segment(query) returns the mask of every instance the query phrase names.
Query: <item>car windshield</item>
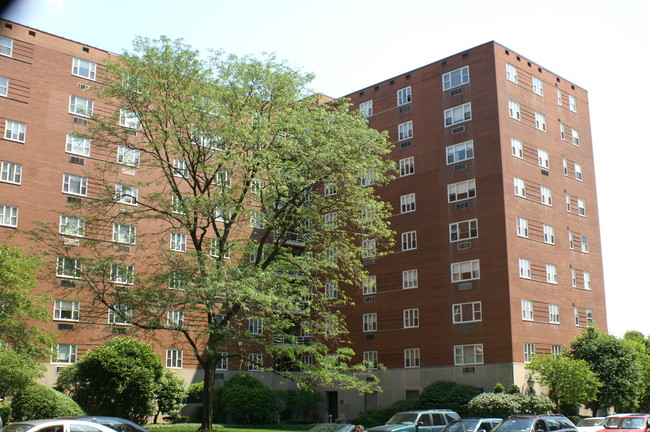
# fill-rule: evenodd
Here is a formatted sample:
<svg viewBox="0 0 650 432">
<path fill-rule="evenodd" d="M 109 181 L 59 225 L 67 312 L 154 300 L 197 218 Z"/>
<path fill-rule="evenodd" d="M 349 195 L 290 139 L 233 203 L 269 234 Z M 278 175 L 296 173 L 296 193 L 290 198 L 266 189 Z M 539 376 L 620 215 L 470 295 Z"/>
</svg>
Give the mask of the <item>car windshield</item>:
<svg viewBox="0 0 650 432">
<path fill-rule="evenodd" d="M 529 431 L 532 423 L 533 419 L 527 418 L 522 418 L 518 419 L 508 419 L 503 422 L 496 430 L 500 432 L 525 432 Z"/>
<path fill-rule="evenodd" d="M 7 425 L 1 428 L 0 427 L 0 432 L 24 432 L 34 427 L 34 425 L 24 424 L 19 423 L 15 423 L 13 424 Z"/>
<path fill-rule="evenodd" d="M 445 428 L 446 432 L 464 432 L 473 431 L 478 423 L 478 420 L 463 420 L 461 421 L 456 421 L 450 424 Z"/>
<path fill-rule="evenodd" d="M 417 413 L 398 413 L 391 417 L 386 424 L 395 424 L 414 425 L 417 419 L 418 415 Z"/>
<path fill-rule="evenodd" d="M 577 426 L 597 426 L 603 424 L 604 419 L 602 418 L 585 418 L 587 419 L 582 419 L 578 424 Z"/>
</svg>

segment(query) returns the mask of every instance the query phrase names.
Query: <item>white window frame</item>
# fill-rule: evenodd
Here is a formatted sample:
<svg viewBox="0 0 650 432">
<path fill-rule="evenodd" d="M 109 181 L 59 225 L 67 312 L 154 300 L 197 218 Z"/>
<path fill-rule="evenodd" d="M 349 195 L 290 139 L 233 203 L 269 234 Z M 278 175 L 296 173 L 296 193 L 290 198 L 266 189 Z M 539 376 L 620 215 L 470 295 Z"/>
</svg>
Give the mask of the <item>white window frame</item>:
<svg viewBox="0 0 650 432">
<path fill-rule="evenodd" d="M 592 309 L 586 309 L 585 313 L 586 321 L 586 325 L 589 326 L 593 326 L 595 322 L 594 321 L 594 313 Z"/>
<path fill-rule="evenodd" d="M 520 105 L 519 103 L 512 100 L 508 100 L 509 117 L 518 121 L 521 121 L 521 112 Z"/>
<path fill-rule="evenodd" d="M 403 328 L 419 328 L 419 308 L 411 308 L 409 309 L 403 309 Z"/>
<path fill-rule="evenodd" d="M 379 364 L 378 359 L 378 351 L 364 351 L 362 355 L 363 357 L 363 361 L 367 366 L 370 369 L 377 369 Z"/>
<path fill-rule="evenodd" d="M 544 243 L 555 245 L 555 235 L 554 226 L 544 224 L 543 227 Z"/>
<path fill-rule="evenodd" d="M 522 316 L 522 320 L 527 321 L 533 321 L 534 319 L 534 314 L 533 301 L 524 299 L 521 300 Z"/>
<path fill-rule="evenodd" d="M 575 326 L 580 326 L 580 314 L 579 309 L 578 307 L 574 307 L 574 316 Z"/>
<path fill-rule="evenodd" d="M 546 282 L 552 284 L 557 284 L 558 282 L 557 269 L 556 265 L 552 264 L 547 264 L 545 265 L 546 269 Z"/>
<path fill-rule="evenodd" d="M 81 258 L 72 258 L 68 257 L 58 256 L 57 259 L 57 263 L 56 276 L 62 278 L 77 279 L 81 279 L 82 267 Z"/>
<path fill-rule="evenodd" d="M 506 64 L 506 79 L 514 83 L 518 83 L 518 72 L 517 67 L 511 64 L 507 63 Z"/>
<path fill-rule="evenodd" d="M 590 272 L 583 272 L 583 279 L 584 289 L 589 290 L 593 289 L 592 288 L 591 281 L 591 276 Z"/>
<path fill-rule="evenodd" d="M 549 319 L 549 323 L 556 324 L 560 324 L 560 308 L 558 304 L 549 304 L 548 307 Z"/>
<path fill-rule="evenodd" d="M 528 219 L 521 217 L 517 217 L 516 222 L 517 236 L 521 237 L 528 238 Z"/>
<path fill-rule="evenodd" d="M 480 279 L 480 260 L 478 259 L 465 261 L 453 263 L 450 265 L 451 269 L 451 282 L 453 283 L 462 282 Z"/>
<path fill-rule="evenodd" d="M 580 146 L 580 142 L 579 133 L 577 129 L 573 128 L 571 129 L 572 143 L 573 145 L 578 147 Z"/>
<path fill-rule="evenodd" d="M 572 249 L 574 249 L 575 245 L 574 242 L 573 233 L 572 231 L 568 231 L 569 244 L 569 248 Z"/>
<path fill-rule="evenodd" d="M 373 239 L 362 240 L 362 258 L 367 259 L 374 259 L 376 256 L 377 251 L 376 250 L 376 241 L 377 240 Z"/>
<path fill-rule="evenodd" d="M 565 176 L 567 176 L 569 175 L 569 171 L 568 162 L 566 158 L 564 158 L 562 159 L 563 165 L 563 171 Z"/>
<path fill-rule="evenodd" d="M 585 200 L 580 198 L 578 198 L 577 201 L 578 215 L 584 217 L 586 216 Z"/>
<path fill-rule="evenodd" d="M 413 122 L 411 121 L 407 121 L 409 122 L 405 122 L 398 125 L 398 141 L 402 141 L 404 140 L 411 139 L 413 136 Z"/>
<path fill-rule="evenodd" d="M 577 287 L 577 273 L 576 269 L 571 268 L 571 273 L 572 287 L 575 288 Z"/>
<path fill-rule="evenodd" d="M 53 319 L 59 321 L 79 321 L 80 305 L 80 301 L 68 300 L 54 300 L 54 306 Z"/>
<path fill-rule="evenodd" d="M 543 113 L 535 112 L 535 128 L 541 131 L 546 132 L 546 117 Z"/>
<path fill-rule="evenodd" d="M 566 138 L 565 125 L 562 123 L 559 124 L 560 128 L 560 135 L 562 141 L 563 139 L 563 142 Z"/>
<path fill-rule="evenodd" d="M 20 164 L 7 161 L 2 161 L 0 171 L 0 182 L 9 183 L 19 185 L 21 184 L 22 176 L 22 170 L 23 166 Z"/>
<path fill-rule="evenodd" d="M 550 188 L 546 186 L 540 186 L 540 191 L 541 203 L 547 206 L 552 206 L 552 192 Z"/>
<path fill-rule="evenodd" d="M 329 281 L 324 284 L 325 296 L 328 299 L 337 299 L 338 297 L 338 282 L 336 281 Z"/>
<path fill-rule="evenodd" d="M 78 347 L 76 344 L 57 344 L 53 351 L 51 363 L 54 364 L 72 364 L 76 363 L 77 359 Z"/>
<path fill-rule="evenodd" d="M 221 357 L 219 359 L 215 368 L 217 370 L 228 370 L 228 353 L 226 352 L 220 352 Z"/>
<path fill-rule="evenodd" d="M 372 332 L 377 331 L 377 313 L 367 313 L 362 315 L 362 324 L 363 332 Z"/>
<path fill-rule="evenodd" d="M 540 78 L 536 77 L 532 77 L 532 82 L 533 92 L 538 95 L 543 96 L 544 96 L 544 93 L 543 82 Z"/>
<path fill-rule="evenodd" d="M 515 158 L 523 159 L 523 144 L 521 140 L 515 138 L 511 138 L 511 142 L 512 154 Z"/>
<path fill-rule="evenodd" d="M 450 90 L 454 88 L 459 87 L 470 82 L 469 70 L 469 66 L 465 66 L 446 73 L 442 75 L 442 87 L 443 91 Z"/>
<path fill-rule="evenodd" d="M 531 279 L 531 264 L 529 259 L 521 258 L 519 258 L 519 272 L 520 278 L 527 279 Z"/>
<path fill-rule="evenodd" d="M 129 306 L 125 305 L 113 304 L 108 309 L 108 323 L 115 325 L 131 325 L 132 310 Z"/>
<path fill-rule="evenodd" d="M 261 318 L 257 317 L 252 317 L 248 319 L 248 330 L 250 334 L 257 335 L 262 335 L 263 333 L 263 327 L 264 329 L 263 321 Z"/>
<path fill-rule="evenodd" d="M 463 181 L 447 185 L 447 189 L 448 203 L 453 203 L 476 198 L 476 179 L 470 179 Z"/>
<path fill-rule="evenodd" d="M 185 315 L 183 310 L 167 310 L 167 327 L 175 329 L 182 329 L 184 324 Z"/>
<path fill-rule="evenodd" d="M 572 95 L 570 95 L 568 96 L 569 102 L 569 109 L 570 111 L 575 113 L 577 112 L 577 108 L 576 97 Z"/>
<path fill-rule="evenodd" d="M 418 287 L 418 269 L 410 269 L 402 271 L 402 289 L 413 289 Z"/>
<path fill-rule="evenodd" d="M 117 163 L 120 164 L 135 168 L 139 167 L 140 163 L 140 150 L 131 148 L 126 146 L 118 146 L 117 159 Z"/>
<path fill-rule="evenodd" d="M 261 371 L 263 367 L 263 365 L 264 359 L 263 354 L 257 353 L 250 353 L 248 356 L 248 371 Z"/>
<path fill-rule="evenodd" d="M 452 324 L 458 324 L 476 322 L 482 322 L 482 305 L 481 301 L 475 301 L 473 302 L 468 302 L 462 303 L 452 304 Z"/>
<path fill-rule="evenodd" d="M 19 209 L 17 206 L 12 206 L 4 204 L 0 204 L 0 226 L 17 227 L 18 223 L 18 219 Z"/>
<path fill-rule="evenodd" d="M 376 294 L 377 290 L 377 279 L 376 275 L 369 275 L 365 277 L 364 277 L 362 281 L 362 293 L 363 295 L 367 295 Z"/>
<path fill-rule="evenodd" d="M 186 252 L 187 242 L 187 235 L 183 233 L 172 232 L 170 235 L 170 250 L 181 252 Z"/>
<path fill-rule="evenodd" d="M 124 109 L 120 109 L 119 125 L 123 127 L 136 130 L 140 129 L 141 125 L 140 121 L 136 113 L 130 110 Z"/>
<path fill-rule="evenodd" d="M 534 343 L 524 343 L 524 363 L 530 363 L 532 359 L 535 355 L 535 350 L 536 348 Z"/>
<path fill-rule="evenodd" d="M 115 284 L 126 285 L 133 285 L 135 280 L 135 270 L 134 265 L 127 264 L 121 263 L 113 263 L 111 266 L 110 281 Z"/>
<path fill-rule="evenodd" d="M 401 236 L 402 251 L 406 251 L 413 250 L 417 249 L 417 232 L 415 230 L 402 233 Z"/>
<path fill-rule="evenodd" d="M 138 202 L 139 190 L 137 187 L 121 184 L 115 184 L 115 197 L 117 202 L 127 205 L 133 206 L 137 206 Z"/>
<path fill-rule="evenodd" d="M 184 178 L 188 178 L 189 176 L 189 172 L 186 161 L 181 159 L 178 159 L 174 158 L 172 164 L 172 168 L 173 176 L 178 177 Z"/>
<path fill-rule="evenodd" d="M 113 232 L 112 241 L 117 243 L 133 245 L 136 243 L 136 226 L 127 224 L 117 223 L 113 223 Z"/>
<path fill-rule="evenodd" d="M 79 237 L 85 237 L 85 222 L 84 218 L 76 216 L 61 214 L 60 217 L 59 229 L 59 233 L 66 236 Z"/>
<path fill-rule="evenodd" d="M 5 133 L 4 135 L 5 139 L 18 142 L 24 143 L 26 136 L 26 123 L 21 122 L 7 119 L 5 122 Z"/>
<path fill-rule="evenodd" d="M 563 105 L 562 98 L 562 93 L 560 89 L 558 87 L 557 92 L 557 102 L 559 106 L 561 106 Z"/>
<path fill-rule="evenodd" d="M 444 123 L 445 127 L 449 127 L 458 124 L 473 120 L 472 119 L 471 108 L 471 101 L 445 110 L 444 113 Z"/>
<path fill-rule="evenodd" d="M 66 135 L 66 152 L 69 153 L 84 156 L 90 156 L 91 146 L 91 138 L 81 137 L 71 133 Z"/>
<path fill-rule="evenodd" d="M 568 194 L 565 195 L 566 201 L 566 206 L 567 212 L 569 212 L 570 213 L 572 208 L 571 205 L 571 196 Z"/>
<path fill-rule="evenodd" d="M 93 115 L 93 111 L 94 101 L 90 99 L 84 98 L 78 96 L 70 95 L 69 106 L 69 113 L 75 115 L 85 117 L 90 117 Z"/>
<path fill-rule="evenodd" d="M 62 192 L 67 194 L 79 196 L 87 196 L 88 188 L 88 178 L 71 174 L 64 173 L 63 177 L 63 181 Z"/>
<path fill-rule="evenodd" d="M 520 196 L 518 197 L 526 198 L 526 187 L 525 180 L 521 178 L 517 177 L 514 177 L 514 192 L 515 196 Z"/>
<path fill-rule="evenodd" d="M 338 226 L 338 216 L 337 212 L 332 212 L 324 215 L 324 229 L 327 230 L 333 230 L 337 228 Z"/>
<path fill-rule="evenodd" d="M 8 95 L 9 85 L 9 78 L 0 76 L 0 96 L 5 97 L 9 96 Z"/>
<path fill-rule="evenodd" d="M 405 213 L 414 212 L 416 209 L 416 200 L 415 193 L 412 193 L 400 196 L 400 213 Z"/>
<path fill-rule="evenodd" d="M 581 182 L 582 182 L 583 178 L 582 168 L 581 164 L 579 164 L 575 163 L 574 166 L 575 175 L 575 179 Z"/>
<path fill-rule="evenodd" d="M 331 196 L 336 195 L 338 191 L 337 184 L 335 183 L 329 183 L 324 185 L 324 196 L 327 197 Z"/>
<path fill-rule="evenodd" d="M 456 222 L 449 224 L 449 237 L 450 243 L 471 239 L 478 238 L 478 225 L 477 218 Z"/>
<path fill-rule="evenodd" d="M 474 151 L 473 140 L 467 141 L 452 145 L 446 147 L 447 165 L 458 163 L 463 161 L 470 160 L 474 158 Z"/>
<path fill-rule="evenodd" d="M 93 62 L 75 57 L 72 64 L 72 75 L 77 76 L 88 79 L 94 81 L 96 80 L 96 74 L 97 64 Z"/>
<path fill-rule="evenodd" d="M 404 368 L 416 368 L 420 367 L 420 348 L 408 348 L 404 350 Z"/>
<path fill-rule="evenodd" d="M 587 253 L 589 252 L 588 247 L 588 236 L 584 234 L 582 234 L 581 237 L 581 250 L 583 253 Z"/>
<path fill-rule="evenodd" d="M 415 174 L 414 161 L 414 157 L 412 156 L 410 157 L 404 158 L 399 160 L 399 177 L 403 177 Z"/>
<path fill-rule="evenodd" d="M 0 36 L 0 55 L 6 56 L 8 57 L 12 57 L 13 49 L 13 44 L 14 40 L 10 38 L 4 36 Z"/>
<path fill-rule="evenodd" d="M 183 365 L 183 350 L 177 349 L 166 349 L 166 368 L 175 369 L 182 369 Z"/>
<path fill-rule="evenodd" d="M 401 89 L 397 90 L 396 94 L 397 96 L 397 106 L 400 106 L 408 104 L 408 103 L 412 102 L 412 94 L 411 87 L 409 86 Z"/>
<path fill-rule="evenodd" d="M 484 359 L 483 344 L 469 344 L 465 345 L 454 345 L 454 365 L 469 365 L 484 364 Z"/>
<path fill-rule="evenodd" d="M 538 165 L 542 167 L 548 169 L 550 168 L 549 154 L 548 151 L 540 148 L 538 148 Z"/>
<path fill-rule="evenodd" d="M 361 112 L 363 117 L 365 118 L 369 117 L 373 115 L 373 102 L 372 100 L 368 100 L 359 104 L 359 109 Z"/>
</svg>

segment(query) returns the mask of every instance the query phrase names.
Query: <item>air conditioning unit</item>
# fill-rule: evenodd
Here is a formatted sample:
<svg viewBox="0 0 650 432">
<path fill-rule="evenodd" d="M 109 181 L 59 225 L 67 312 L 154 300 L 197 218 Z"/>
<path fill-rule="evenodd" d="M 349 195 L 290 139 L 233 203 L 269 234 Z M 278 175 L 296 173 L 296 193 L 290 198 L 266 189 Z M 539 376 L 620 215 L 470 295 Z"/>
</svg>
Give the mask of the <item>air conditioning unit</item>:
<svg viewBox="0 0 650 432">
<path fill-rule="evenodd" d="M 77 117 L 73 117 L 73 122 L 74 124 L 87 125 L 89 120 L 81 118 Z"/>
<path fill-rule="evenodd" d="M 450 96 L 454 96 L 462 93 L 463 91 L 462 87 L 460 88 L 452 89 L 450 92 Z"/>
<path fill-rule="evenodd" d="M 460 126 L 452 129 L 452 134 L 460 133 L 465 131 L 465 126 Z"/>
<path fill-rule="evenodd" d="M 68 196 L 67 198 L 67 202 L 73 204 L 77 204 L 81 203 L 81 198 L 77 197 Z"/>
<path fill-rule="evenodd" d="M 74 156 L 69 156 L 69 163 L 71 163 L 83 165 L 85 164 L 85 159 L 80 157 Z"/>
<path fill-rule="evenodd" d="M 366 296 L 368 297 L 364 297 L 364 303 L 376 302 L 375 301 L 375 296 Z"/>
</svg>

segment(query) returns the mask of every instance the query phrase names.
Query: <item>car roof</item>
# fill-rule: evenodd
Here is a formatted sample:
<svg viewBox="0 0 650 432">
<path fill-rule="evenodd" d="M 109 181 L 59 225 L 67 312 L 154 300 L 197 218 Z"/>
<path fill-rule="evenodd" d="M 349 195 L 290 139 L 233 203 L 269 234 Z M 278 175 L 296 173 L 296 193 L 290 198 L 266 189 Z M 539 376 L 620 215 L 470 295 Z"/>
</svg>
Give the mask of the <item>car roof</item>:
<svg viewBox="0 0 650 432">
<path fill-rule="evenodd" d="M 12 425 L 28 425 L 36 427 L 37 426 L 50 424 L 54 425 L 61 424 L 68 424 L 85 426 L 107 431 L 114 432 L 111 428 L 100 424 L 82 420 L 72 419 L 65 419 L 60 418 L 56 419 L 40 419 L 23 421 L 12 423 Z"/>
</svg>

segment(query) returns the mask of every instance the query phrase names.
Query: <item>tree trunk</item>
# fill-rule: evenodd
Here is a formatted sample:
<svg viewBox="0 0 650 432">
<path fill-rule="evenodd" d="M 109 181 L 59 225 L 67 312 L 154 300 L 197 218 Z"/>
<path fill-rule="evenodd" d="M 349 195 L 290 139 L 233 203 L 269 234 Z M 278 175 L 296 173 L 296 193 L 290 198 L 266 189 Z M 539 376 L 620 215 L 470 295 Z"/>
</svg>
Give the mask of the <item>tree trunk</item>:
<svg viewBox="0 0 650 432">
<path fill-rule="evenodd" d="M 203 399 L 203 408 L 202 423 L 198 431 L 212 431 L 213 403 L 215 377 L 216 373 L 216 361 L 210 357 L 205 363 L 204 376 Z"/>
</svg>

